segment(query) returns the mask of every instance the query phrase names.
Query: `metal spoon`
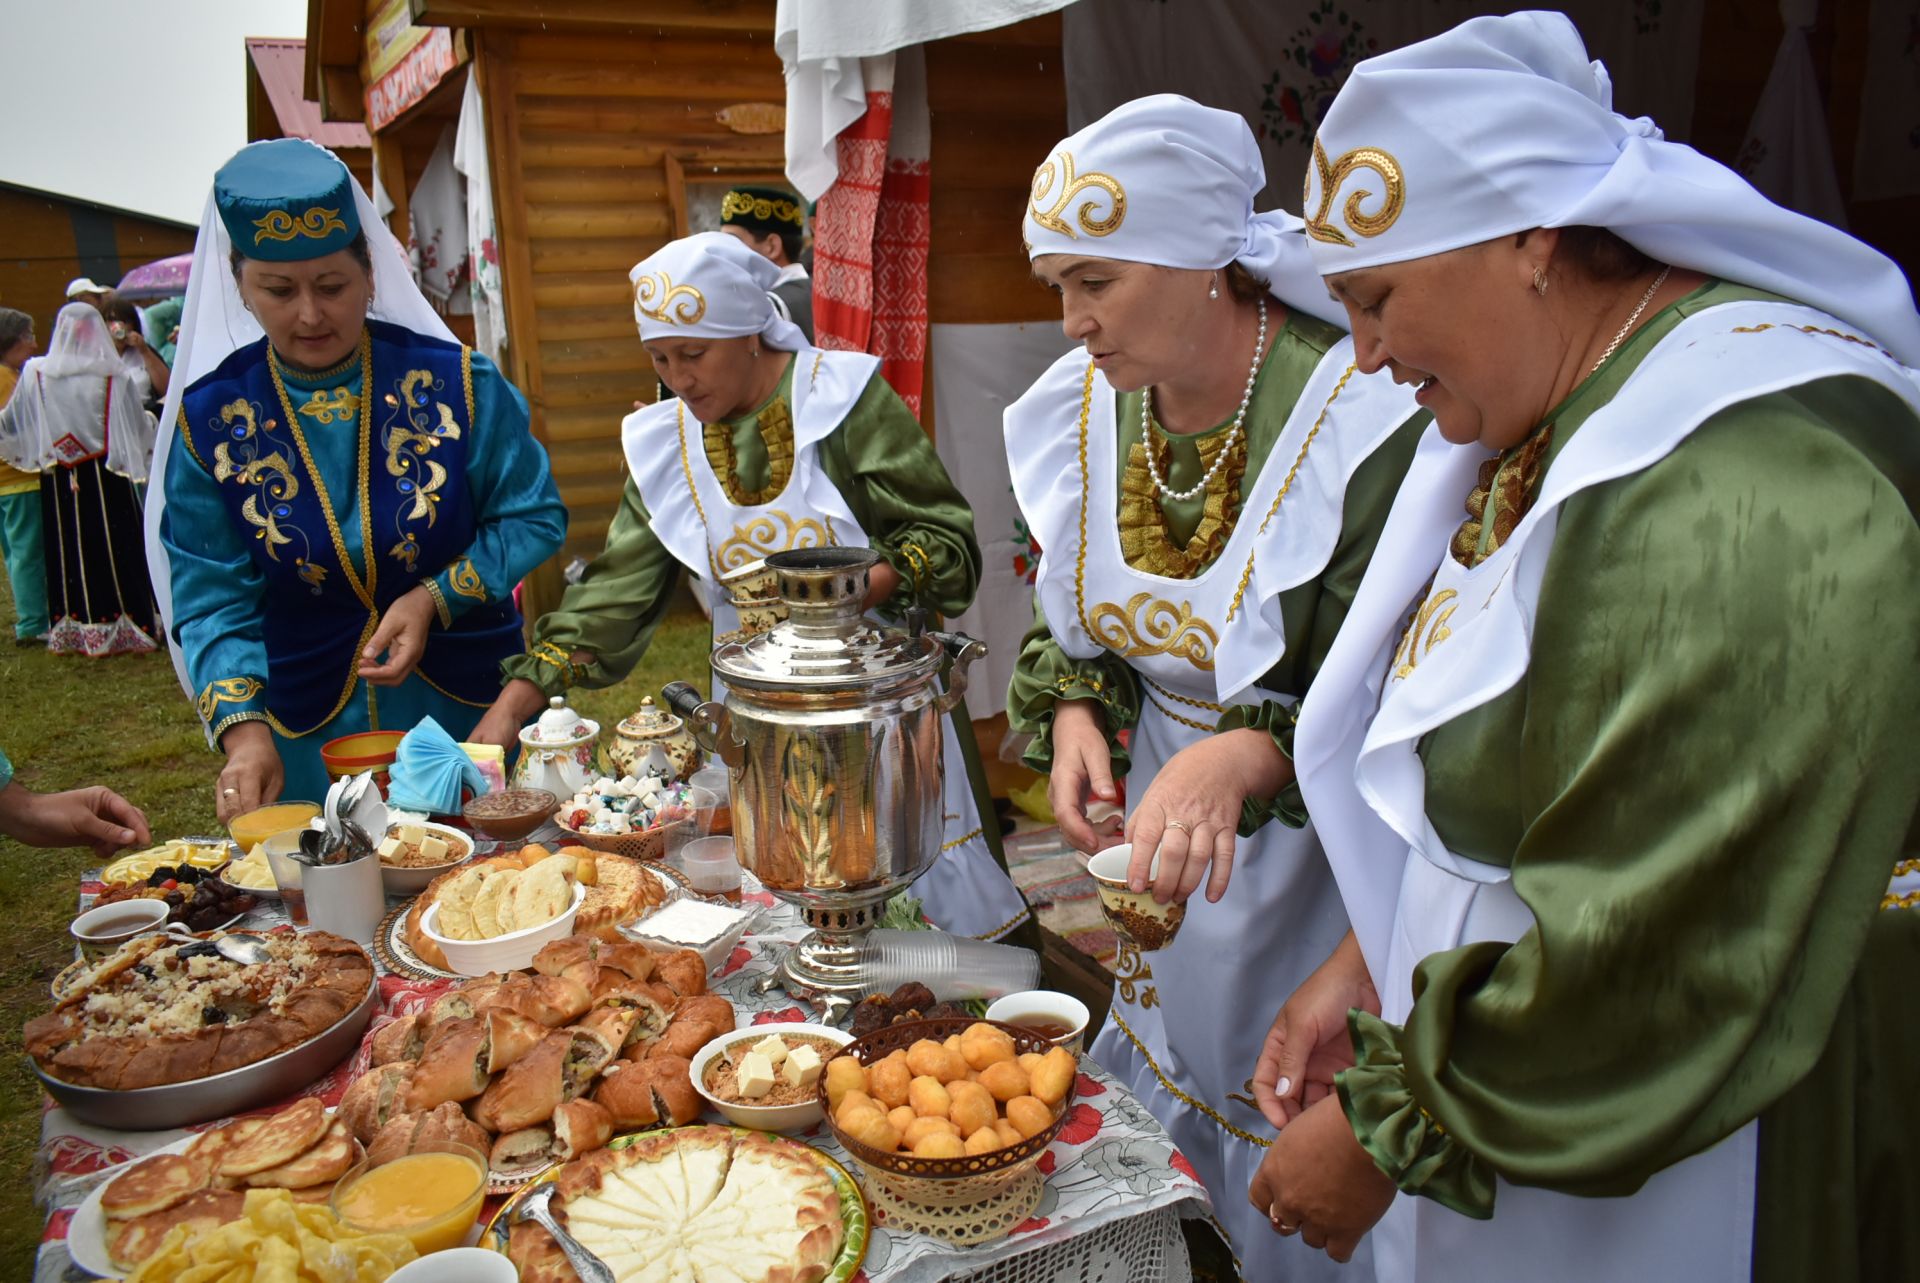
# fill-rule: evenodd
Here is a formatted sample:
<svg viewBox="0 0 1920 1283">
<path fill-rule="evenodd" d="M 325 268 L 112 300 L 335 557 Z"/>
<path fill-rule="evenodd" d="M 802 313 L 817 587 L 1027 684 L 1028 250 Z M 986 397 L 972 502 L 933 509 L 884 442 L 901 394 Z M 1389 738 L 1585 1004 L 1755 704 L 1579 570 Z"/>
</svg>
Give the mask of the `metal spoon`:
<svg viewBox="0 0 1920 1283">
<path fill-rule="evenodd" d="M 558 1223 L 550 1211 L 549 1204 L 558 1187 L 549 1181 L 530 1191 L 515 1210 L 512 1219 L 515 1224 L 531 1219 L 551 1235 L 582 1283 L 615 1283 L 615 1276 L 606 1263 L 582 1245 Z"/>
<path fill-rule="evenodd" d="M 266 941 L 258 935 L 244 932 L 234 932 L 217 938 L 212 942 L 222 957 L 239 964 L 249 966 L 267 962 L 271 957 Z"/>
<path fill-rule="evenodd" d="M 208 941 L 221 956 L 240 965 L 256 965 L 270 960 L 271 956 L 265 940 L 256 934 L 244 932 L 226 934 Z M 181 923 L 169 923 L 165 933 L 187 941 L 197 941 L 195 934 Z"/>
<path fill-rule="evenodd" d="M 296 858 L 302 863 L 312 866 L 323 864 L 328 846 L 328 836 L 324 831 L 309 828 L 301 830 L 298 839 L 298 854 Z"/>
</svg>

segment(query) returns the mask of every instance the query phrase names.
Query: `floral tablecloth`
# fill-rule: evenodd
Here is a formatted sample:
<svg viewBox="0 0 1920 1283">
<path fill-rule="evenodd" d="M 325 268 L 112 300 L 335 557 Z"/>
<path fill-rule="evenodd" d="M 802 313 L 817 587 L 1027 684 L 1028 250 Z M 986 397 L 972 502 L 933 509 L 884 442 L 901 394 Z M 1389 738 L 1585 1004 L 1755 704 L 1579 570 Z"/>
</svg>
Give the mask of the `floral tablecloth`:
<svg viewBox="0 0 1920 1283">
<path fill-rule="evenodd" d="M 1003 1240 L 961 1249 L 921 1234 L 889 1228 L 877 1209 L 861 1279 L 869 1283 L 932 1283 L 1008 1266 L 1018 1278 L 1051 1278 L 1043 1256 L 1070 1250 L 1079 1239 L 1135 1218 L 1158 1215 L 1177 1239 L 1177 1217 L 1210 1218 L 1210 1203 L 1191 1166 L 1139 1100 L 1083 1056 L 1072 1113 L 1040 1163 L 1046 1186 L 1034 1214 Z M 109 1168 L 183 1138 L 185 1131 L 113 1132 L 83 1124 L 49 1102 L 33 1176 L 35 1197 L 49 1216 L 36 1262 L 35 1283 L 61 1283 L 93 1277 L 72 1264 L 65 1243 L 69 1220 Z M 710 983 L 733 1002 L 742 1019 L 758 1024 L 815 1018 L 781 990 L 759 993 L 759 980 L 774 969 L 787 942 L 801 934 L 797 913 L 761 890 L 747 896 L 766 908 L 756 932 L 738 946 Z M 451 984 L 387 973 L 377 960 L 381 1006 L 355 1054 L 302 1092 L 335 1104 L 350 1081 L 367 1068 L 370 1035 L 385 1021 L 420 1009 Z M 245 930 L 291 929 L 278 902 L 264 900 L 242 925 Z M 823 1126 L 795 1137 L 829 1154 L 857 1175 L 857 1167 Z M 82 907 L 99 891 L 91 874 L 82 887 Z M 705 1121 L 725 1122 L 717 1113 Z"/>
</svg>

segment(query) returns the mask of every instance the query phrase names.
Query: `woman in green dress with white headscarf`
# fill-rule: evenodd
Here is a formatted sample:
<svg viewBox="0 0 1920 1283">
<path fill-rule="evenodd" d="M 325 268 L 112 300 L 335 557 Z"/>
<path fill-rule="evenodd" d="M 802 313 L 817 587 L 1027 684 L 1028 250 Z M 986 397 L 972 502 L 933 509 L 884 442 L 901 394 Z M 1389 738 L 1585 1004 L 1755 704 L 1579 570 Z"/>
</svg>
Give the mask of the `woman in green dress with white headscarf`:
<svg viewBox="0 0 1920 1283">
<path fill-rule="evenodd" d="M 1896 266 L 1845 234 L 1772 205 L 1728 170 L 1611 111 L 1608 79 L 1561 14 L 1488 18 L 1359 65 L 1320 127 L 1306 202 L 1317 264 L 1352 319 L 1362 366 L 1391 369 L 1436 413 L 1345 625 L 1303 710 L 1294 745 L 1300 785 L 1343 891 L 1354 934 L 1280 1009 L 1256 1083 L 1282 1129 L 1250 1194 L 1278 1230 L 1343 1255 L 1369 1230 L 1379 1278 L 1397 1280 L 1913 1278 L 1920 1269 L 1920 1067 L 1907 996 L 1920 961 L 1912 835 L 1920 768 L 1911 740 L 1919 704 L 1920 315 Z"/>
</svg>

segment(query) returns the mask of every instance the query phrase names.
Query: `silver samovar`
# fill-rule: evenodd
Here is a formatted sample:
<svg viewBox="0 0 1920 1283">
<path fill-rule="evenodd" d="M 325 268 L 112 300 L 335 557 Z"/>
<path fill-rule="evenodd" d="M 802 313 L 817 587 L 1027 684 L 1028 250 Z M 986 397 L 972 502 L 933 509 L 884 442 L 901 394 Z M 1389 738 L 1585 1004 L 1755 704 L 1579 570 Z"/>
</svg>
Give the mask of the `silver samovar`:
<svg viewBox="0 0 1920 1283">
<path fill-rule="evenodd" d="M 794 550 L 768 556 L 788 617 L 760 635 L 715 646 L 711 665 L 728 689 L 724 704 L 701 699 L 686 683 L 673 683 L 663 693 L 705 747 L 728 766 L 737 859 L 775 895 L 798 906 L 812 931 L 790 950 L 777 975 L 789 992 L 834 1007 L 859 996 L 861 944 L 889 899 L 931 867 L 940 854 L 944 825 L 942 718 L 963 696 L 968 665 L 987 654 L 984 644 L 963 636 L 892 629 L 862 615 L 870 570 L 881 558 L 869 549 L 831 547 Z M 950 656 L 952 663 L 947 690 L 938 681 Z"/>
</svg>

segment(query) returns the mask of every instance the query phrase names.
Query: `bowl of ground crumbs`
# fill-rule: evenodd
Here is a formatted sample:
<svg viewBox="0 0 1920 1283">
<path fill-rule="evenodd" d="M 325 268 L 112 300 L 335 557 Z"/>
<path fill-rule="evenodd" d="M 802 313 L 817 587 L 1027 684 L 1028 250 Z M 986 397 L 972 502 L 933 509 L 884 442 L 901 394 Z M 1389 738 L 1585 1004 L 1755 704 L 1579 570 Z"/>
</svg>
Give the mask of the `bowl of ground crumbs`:
<svg viewBox="0 0 1920 1283">
<path fill-rule="evenodd" d="M 816 1087 L 826 1059 L 853 1040 L 851 1035 L 830 1026 L 804 1023 L 754 1025 L 719 1036 L 702 1047 L 689 1064 L 693 1087 L 736 1126 L 768 1131 L 798 1131 L 820 1122 L 823 1116 Z"/>
</svg>

